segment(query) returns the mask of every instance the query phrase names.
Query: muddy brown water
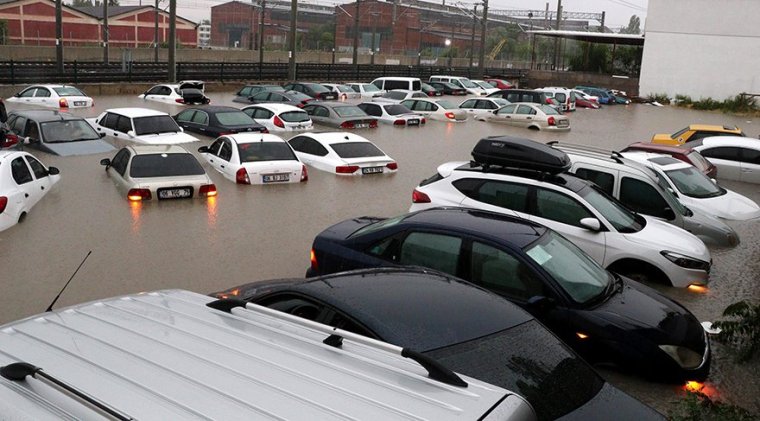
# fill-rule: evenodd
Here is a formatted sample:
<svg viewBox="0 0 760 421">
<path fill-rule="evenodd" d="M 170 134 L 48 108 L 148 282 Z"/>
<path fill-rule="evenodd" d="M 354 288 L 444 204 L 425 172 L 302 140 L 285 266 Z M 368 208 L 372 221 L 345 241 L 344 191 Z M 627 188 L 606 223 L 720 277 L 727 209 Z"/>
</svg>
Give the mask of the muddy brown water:
<svg viewBox="0 0 760 421">
<path fill-rule="evenodd" d="M 44 162 L 61 169 L 62 181 L 32 209 L 24 223 L 0 233 L 0 278 L 3 292 L 0 296 L 0 324 L 44 311 L 90 249 L 92 254 L 57 303 L 56 308 L 111 296 L 158 289 L 179 288 L 208 293 L 246 282 L 283 277 L 302 277 L 307 267 L 312 238 L 324 228 L 343 219 L 363 215 L 392 216 L 409 210 L 411 193 L 419 181 L 433 174 L 440 163 L 453 160 L 467 160 L 474 143 L 483 136 L 507 133 L 540 141 L 558 140 L 618 149 L 632 142 L 650 139 L 653 133 L 671 133 L 691 123 L 739 125 L 751 136 L 760 134 L 760 121 L 717 113 L 644 105 L 618 105 L 596 110 L 581 109 L 570 115 L 572 130 L 566 133 L 538 132 L 474 121 L 458 124 L 431 121 L 421 128 L 400 128 L 381 125 L 378 129 L 358 131 L 398 161 L 399 173 L 389 176 L 341 177 L 310 169 L 308 182 L 294 185 L 238 186 L 207 168 L 220 193 L 216 199 L 132 204 L 120 196 L 98 161 L 113 154 L 59 157 L 29 149 Z M 760 222 L 729 222 L 741 235 L 741 244 L 735 249 L 713 251 L 714 264 L 709 292 L 702 294 L 666 287 L 656 288 L 682 303 L 701 320 L 716 320 L 726 306 L 741 299 L 760 300 Z M 738 365 L 726 347 L 714 345 L 712 372 L 705 390 L 719 399 L 738 404 L 760 415 L 760 360 Z M 601 373 L 612 383 L 665 413 L 683 392 L 679 386 L 654 383 L 604 368 Z M 92 118 L 107 108 L 133 106 L 154 108 L 174 114 L 182 109 L 178 106 L 143 101 L 133 96 L 96 97 L 96 108 L 76 112 Z M 725 186 L 760 202 L 760 185 L 721 182 Z M 231 92 L 210 94 L 214 104 L 234 105 Z M 207 138 L 185 147 L 192 151 L 211 142 Z"/>
</svg>

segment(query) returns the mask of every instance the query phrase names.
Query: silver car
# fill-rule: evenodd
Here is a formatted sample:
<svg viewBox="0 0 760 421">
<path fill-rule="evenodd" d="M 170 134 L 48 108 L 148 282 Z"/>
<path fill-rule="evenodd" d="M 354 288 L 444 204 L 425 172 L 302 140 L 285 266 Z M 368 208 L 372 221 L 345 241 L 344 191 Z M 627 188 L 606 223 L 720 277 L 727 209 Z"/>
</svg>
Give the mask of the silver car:
<svg viewBox="0 0 760 421">
<path fill-rule="evenodd" d="M 419 114 L 413 112 L 403 105 L 399 104 L 387 104 L 371 102 L 365 102 L 358 105 L 365 112 L 382 123 L 397 126 L 417 126 L 424 125 L 426 121 L 425 117 Z"/>
<path fill-rule="evenodd" d="M 547 105 L 531 103 L 512 103 L 490 113 L 476 116 L 478 120 L 505 124 L 537 130 L 565 131 L 570 130 L 570 122 L 568 118 L 562 115 L 554 108 Z"/>
<path fill-rule="evenodd" d="M 370 116 L 360 108 L 355 105 L 337 102 L 317 102 L 304 105 L 302 109 L 308 113 L 313 122 L 326 126 L 344 129 L 365 128 L 377 128 L 378 120 Z"/>
</svg>

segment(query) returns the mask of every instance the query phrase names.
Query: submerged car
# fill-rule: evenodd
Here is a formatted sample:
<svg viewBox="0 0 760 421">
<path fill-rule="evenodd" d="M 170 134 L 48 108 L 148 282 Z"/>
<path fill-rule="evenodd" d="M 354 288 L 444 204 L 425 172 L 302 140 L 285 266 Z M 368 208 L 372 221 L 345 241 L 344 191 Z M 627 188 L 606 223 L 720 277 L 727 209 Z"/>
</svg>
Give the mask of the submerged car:
<svg viewBox="0 0 760 421">
<path fill-rule="evenodd" d="M 222 106 L 207 106 L 187 109 L 174 116 L 174 120 L 178 123 L 179 126 L 187 130 L 214 138 L 222 135 L 249 132 L 268 133 L 267 128 L 253 120 L 250 116 L 237 108 Z"/>
<path fill-rule="evenodd" d="M 377 119 L 370 116 L 360 108 L 355 105 L 338 102 L 315 102 L 307 104 L 302 107 L 304 111 L 306 111 L 313 122 L 323 125 L 336 128 L 346 129 L 377 128 Z"/>
<path fill-rule="evenodd" d="M 353 133 L 339 132 L 320 132 L 302 134 L 291 138 L 288 142 L 302 162 L 315 168 L 324 171 L 340 175 L 367 175 L 390 174 L 395 173 L 398 168 L 398 164 L 375 145 L 367 139 Z"/>
<path fill-rule="evenodd" d="M 361 93 L 357 92 L 351 87 L 344 84 L 325 83 L 320 85 L 324 86 L 339 95 L 337 99 L 344 101 L 348 99 L 361 99 L 362 97 Z"/>
<path fill-rule="evenodd" d="M 294 91 L 261 91 L 254 94 L 249 98 L 251 104 L 280 103 L 298 107 L 302 107 L 315 99 L 303 93 Z"/>
<path fill-rule="evenodd" d="M 537 130 L 566 131 L 570 130 L 570 121 L 568 117 L 563 115 L 553 107 L 547 105 L 532 103 L 511 103 L 489 113 L 480 113 L 474 116 L 477 120 L 503 124 Z"/>
<path fill-rule="evenodd" d="M 684 147 L 690 147 L 697 151 L 705 158 L 709 159 L 709 163 L 720 169 L 719 178 L 750 183 L 760 184 L 760 140 L 747 137 L 730 136 L 705 137 L 699 140 L 687 143 Z"/>
<path fill-rule="evenodd" d="M 310 130 L 313 128 L 313 123 L 307 112 L 300 108 L 286 104 L 270 103 L 263 103 L 245 107 L 242 111 L 253 119 L 258 123 L 266 127 L 269 132 L 287 131 Z"/>
<path fill-rule="evenodd" d="M 205 84 L 200 81 L 182 81 L 176 84 L 162 84 L 154 86 L 144 93 L 137 97 L 141 99 L 181 105 L 200 104 L 210 104 L 210 99 L 204 95 Z"/>
<path fill-rule="evenodd" d="M 693 141 L 712 136 L 736 136 L 745 137 L 744 131 L 737 127 L 701 124 L 692 124 L 672 134 L 655 134 L 652 139 L 652 143 L 678 146 Z"/>
<path fill-rule="evenodd" d="M 59 170 L 55 167 L 45 167 L 39 160 L 29 153 L 20 151 L 5 150 L 0 152 L 0 231 L 7 229 L 18 223 L 23 222 L 32 207 L 42 199 L 60 179 Z"/>
<path fill-rule="evenodd" d="M 699 150 L 691 148 L 690 145 L 684 145 L 680 147 L 653 143 L 638 142 L 631 144 L 619 152 L 624 152 L 641 151 L 669 155 L 677 159 L 693 166 L 699 170 L 708 177 L 713 178 L 717 177 L 718 168 L 701 154 Z"/>
<path fill-rule="evenodd" d="M 103 140 L 101 135 L 83 118 L 68 113 L 51 110 L 28 110 L 10 112 L 8 122 L 9 132 L 23 141 L 17 142 L 48 153 L 63 156 L 103 153 L 113 151 L 114 147 Z"/>
<path fill-rule="evenodd" d="M 259 85 L 247 85 L 240 89 L 235 95 L 232 101 L 235 102 L 249 104 L 251 103 L 251 97 L 255 94 L 265 91 L 277 91 L 284 92 L 284 88 L 278 85 L 270 85 L 263 84 Z"/>
<path fill-rule="evenodd" d="M 400 104 L 389 104 L 370 102 L 358 103 L 358 107 L 372 117 L 376 119 L 381 123 L 386 124 L 390 124 L 396 126 L 419 126 L 426 124 L 426 119 L 420 114 L 414 113 L 406 107 Z"/>
<path fill-rule="evenodd" d="M 90 122 L 96 131 L 114 139 L 146 144 L 173 144 L 199 141 L 194 137 L 185 133 L 172 117 L 165 113 L 151 109 L 141 108 L 116 108 L 107 110 Z"/>
<path fill-rule="evenodd" d="M 283 88 L 287 91 L 294 91 L 302 93 L 314 99 L 327 101 L 332 100 L 337 100 L 339 95 L 321 84 L 306 82 L 294 82 L 283 85 Z"/>
<path fill-rule="evenodd" d="M 11 97 L 6 99 L 7 102 L 57 108 L 83 108 L 92 107 L 94 103 L 93 99 L 75 87 L 68 85 L 34 85 L 25 89 Z"/>
<path fill-rule="evenodd" d="M 464 122 L 468 120 L 468 115 L 466 111 L 458 108 L 457 104 L 447 100 L 435 99 L 437 100 L 427 99 L 406 99 L 400 103 L 414 112 L 425 116 L 430 119 L 449 122 Z"/>
</svg>

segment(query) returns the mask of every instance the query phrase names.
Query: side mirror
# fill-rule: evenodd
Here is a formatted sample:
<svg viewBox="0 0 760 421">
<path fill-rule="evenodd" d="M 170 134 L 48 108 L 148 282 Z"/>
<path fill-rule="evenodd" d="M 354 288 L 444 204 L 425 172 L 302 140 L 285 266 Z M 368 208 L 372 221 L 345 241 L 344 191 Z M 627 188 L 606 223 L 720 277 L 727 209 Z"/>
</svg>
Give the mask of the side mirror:
<svg viewBox="0 0 760 421">
<path fill-rule="evenodd" d="M 676 197 L 678 197 L 678 195 L 671 187 L 667 187 L 668 191 Z"/>
<path fill-rule="evenodd" d="M 37 140 L 30 137 L 29 138 L 28 136 L 23 138 L 23 144 L 29 144 L 37 142 L 35 141 Z"/>
<path fill-rule="evenodd" d="M 711 178 L 711 181 L 715 184 L 717 185 L 718 183 L 716 179 L 715 178 Z"/>
<path fill-rule="evenodd" d="M 13 96 L 16 97 L 21 97 L 21 93 L 17 93 Z"/>
<path fill-rule="evenodd" d="M 580 220 L 580 225 L 589 230 L 597 232 L 601 230 L 601 224 L 599 220 L 595 218 L 584 218 Z"/>
<path fill-rule="evenodd" d="M 202 146 L 198 148 L 198 152 L 201 153 L 208 153 L 209 151 L 209 150 L 208 146 Z"/>
<path fill-rule="evenodd" d="M 184 132 L 184 128 L 180 126 L 179 129 L 180 132 Z"/>
<path fill-rule="evenodd" d="M 542 312 L 546 311 L 554 307 L 556 304 L 554 300 L 545 296 L 534 296 L 527 300 L 527 307 L 531 310 Z"/>
<path fill-rule="evenodd" d="M 135 131 L 131 130 L 127 132 L 127 134 L 130 138 L 134 138 L 136 134 L 135 135 Z"/>
<path fill-rule="evenodd" d="M 103 138 L 107 135 L 103 132 L 99 132 L 101 133 L 98 133 L 101 139 L 102 138 Z"/>
<path fill-rule="evenodd" d="M 106 158 L 100 161 L 100 165 L 107 166 L 105 167 L 109 167 L 111 166 L 111 162 L 110 159 Z"/>
<path fill-rule="evenodd" d="M 57 167 L 49 167 L 48 170 L 48 175 L 57 175 L 61 173 Z"/>
<path fill-rule="evenodd" d="M 670 221 L 671 220 L 675 219 L 676 216 L 674 211 L 669 207 L 665 207 L 663 211 L 663 215 L 665 219 Z"/>
</svg>

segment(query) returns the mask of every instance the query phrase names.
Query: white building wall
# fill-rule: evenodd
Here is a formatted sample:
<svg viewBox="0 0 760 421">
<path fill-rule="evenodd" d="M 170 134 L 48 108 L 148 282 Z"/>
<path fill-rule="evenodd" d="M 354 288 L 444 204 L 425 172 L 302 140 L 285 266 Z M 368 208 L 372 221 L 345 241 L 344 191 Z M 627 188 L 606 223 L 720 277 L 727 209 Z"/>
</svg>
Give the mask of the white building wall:
<svg viewBox="0 0 760 421">
<path fill-rule="evenodd" d="M 645 40 L 640 78 L 640 96 L 665 93 L 672 98 L 679 94 L 688 95 L 694 100 L 710 97 L 717 100 L 723 100 L 743 92 L 760 94 L 760 0 L 649 0 L 645 31 Z"/>
</svg>

